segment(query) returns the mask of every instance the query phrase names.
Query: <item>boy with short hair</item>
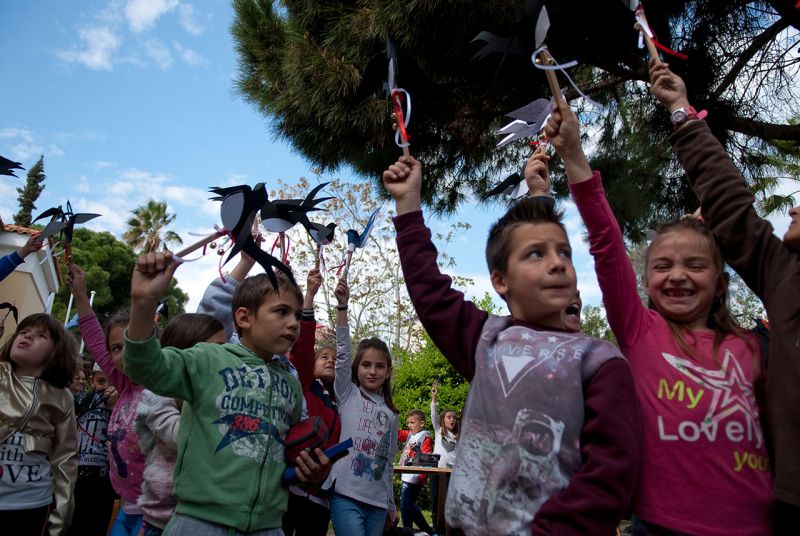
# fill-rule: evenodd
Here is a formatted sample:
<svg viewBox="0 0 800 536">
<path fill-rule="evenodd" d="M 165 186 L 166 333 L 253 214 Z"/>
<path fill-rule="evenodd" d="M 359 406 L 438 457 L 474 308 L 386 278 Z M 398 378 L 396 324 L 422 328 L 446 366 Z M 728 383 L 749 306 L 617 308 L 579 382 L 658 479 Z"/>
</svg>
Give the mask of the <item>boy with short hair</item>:
<svg viewBox="0 0 800 536">
<path fill-rule="evenodd" d="M 178 456 L 175 473 L 176 512 L 165 531 L 170 534 L 227 534 L 231 531 L 268 536 L 281 534 L 281 517 L 286 508 L 288 496 L 279 481 L 285 467 L 283 441 L 289 428 L 301 418 L 302 398 L 299 382 L 274 356 L 287 353 L 298 335 L 302 296 L 294 281 L 279 272 L 277 289 L 273 288 L 265 273 L 251 277 L 239 284 L 233 299 L 233 316 L 241 344 L 199 344 L 189 349 L 161 348 L 155 335 L 153 320 L 158 300 L 167 289 L 178 263 L 169 252 L 147 254 L 138 259 L 132 279 L 130 319 L 124 348 L 125 371 L 131 379 L 158 394 L 184 400 L 190 411 L 183 411 L 178 438 Z M 329 470 L 329 460 L 317 449 L 317 462 L 305 451 L 297 459 L 299 480 L 320 482 Z"/>
<path fill-rule="evenodd" d="M 640 454 L 638 405 L 628 364 L 612 344 L 568 330 L 563 313 L 575 298 L 576 276 L 571 260 L 571 249 L 560 215 L 552 205 L 528 197 L 518 202 L 491 228 L 486 250 L 492 285 L 506 302 L 512 316 L 502 317 L 486 314 L 451 287 L 451 279 L 440 272 L 436 263 L 437 253 L 421 214 L 421 164 L 411 157 L 403 156 L 383 173 L 384 185 L 396 202 L 397 245 L 408 290 L 422 324 L 442 353 L 471 382 L 446 508 L 447 523 L 470 535 L 496 535 L 556 534 L 561 535 L 614 534 L 619 521 L 631 501 L 638 474 Z"/>
<path fill-rule="evenodd" d="M 425 428 L 425 415 L 420 409 L 414 409 L 408 413 L 406 421 L 407 429 L 398 431 L 398 442 L 405 442 L 400 459 L 400 465 L 410 465 L 416 453 L 433 453 L 433 444 L 430 434 Z M 403 527 L 410 528 L 415 524 L 423 531 L 429 534 L 433 534 L 433 530 L 427 522 L 416 503 L 426 481 L 425 475 L 409 473 L 404 473 L 402 477 L 401 502 L 401 515 Z"/>
</svg>

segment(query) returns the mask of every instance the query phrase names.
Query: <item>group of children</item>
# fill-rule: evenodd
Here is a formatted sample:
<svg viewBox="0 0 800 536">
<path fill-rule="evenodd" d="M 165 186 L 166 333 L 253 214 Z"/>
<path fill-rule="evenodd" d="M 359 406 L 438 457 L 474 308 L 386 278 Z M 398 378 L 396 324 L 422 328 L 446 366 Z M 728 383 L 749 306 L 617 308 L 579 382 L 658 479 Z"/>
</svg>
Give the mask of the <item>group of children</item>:
<svg viewBox="0 0 800 536">
<path fill-rule="evenodd" d="M 609 323 L 620 346 L 581 334 L 574 307 L 579 301 L 570 243 L 548 189 L 547 155 L 536 153 L 525 168 L 532 195 L 515 203 L 490 229 L 485 252 L 492 285 L 508 306 L 510 316 L 489 315 L 467 300 L 437 267 L 437 253 L 421 213 L 422 165 L 405 155 L 383 173 L 384 186 L 396 202 L 397 245 L 409 294 L 422 324 L 439 349 L 471 385 L 460 426 L 452 411 L 439 415 L 435 387 L 432 393 L 431 418 L 437 440 L 432 448 L 422 412 L 411 411 L 401 432 L 391 390 L 392 360 L 388 346 L 378 338 L 364 339 L 352 353 L 348 320 L 349 289 L 345 279 L 337 284 L 336 344 L 315 342 L 314 298 L 322 280 L 318 269 L 309 272 L 305 295 L 290 276 L 276 272 L 277 286 L 264 274 L 246 277 L 254 262 L 246 256 L 228 277 L 212 282 L 197 313 L 177 316 L 160 336 L 155 326 L 156 308 L 180 263 L 168 252 L 140 256 L 132 276 L 130 311 L 112 318 L 103 330 L 88 303 L 83 270 L 71 264 L 69 277 L 83 338 L 97 366 L 87 376 L 92 389 L 69 395 L 77 364 L 73 339 L 56 319 L 43 313 L 24 318 L 0 353 L 0 527 L 19 526 L 18 534 L 62 533 L 89 534 L 108 522 L 112 486 L 121 502 L 112 535 L 325 534 L 330 519 L 337 534 L 374 536 L 395 524 L 393 465 L 399 440 L 404 441 L 403 462 L 433 449 L 441 466 L 453 466 L 445 512 L 450 533 L 474 535 L 611 535 L 631 509 L 634 535 L 730 535 L 797 534 L 800 529 L 800 411 L 800 314 L 800 207 L 790 211 L 792 223 L 782 242 L 753 210 L 753 197 L 723 149 L 687 99 L 684 84 L 665 64 L 651 65 L 652 92 L 671 113 L 676 128 L 670 139 L 701 201 L 703 221 L 688 218 L 660 226 L 647 249 L 642 282 L 650 302 L 646 307 L 638 297 L 636 275 L 598 173 L 590 168 L 581 146 L 577 118 L 564 101 L 556 100 L 544 131 L 563 162 L 571 193 L 585 224 Z M 763 300 L 770 319 L 769 369 L 756 336 L 738 327 L 728 311 L 726 261 Z M 291 428 L 306 418 L 318 419 L 327 431 L 320 446 L 287 460 L 284 447 Z M 416 505 L 423 481 L 413 474 L 403 478 L 400 509 L 404 524 L 432 532 Z M 322 450 L 350 437 L 354 446 L 334 462 Z M 286 465 L 296 466 L 296 481 L 281 483 Z"/>
</svg>

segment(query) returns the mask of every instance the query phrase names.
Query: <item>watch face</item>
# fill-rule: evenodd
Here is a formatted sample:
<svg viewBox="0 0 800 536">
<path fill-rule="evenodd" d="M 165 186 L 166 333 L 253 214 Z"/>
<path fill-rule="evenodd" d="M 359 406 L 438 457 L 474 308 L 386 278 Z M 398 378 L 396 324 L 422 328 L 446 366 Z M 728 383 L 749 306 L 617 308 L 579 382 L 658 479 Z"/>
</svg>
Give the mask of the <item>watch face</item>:
<svg viewBox="0 0 800 536">
<path fill-rule="evenodd" d="M 671 115 L 671 121 L 673 124 L 677 124 L 681 123 L 685 121 L 687 117 L 687 112 L 683 109 L 679 109 L 674 111 Z"/>
</svg>

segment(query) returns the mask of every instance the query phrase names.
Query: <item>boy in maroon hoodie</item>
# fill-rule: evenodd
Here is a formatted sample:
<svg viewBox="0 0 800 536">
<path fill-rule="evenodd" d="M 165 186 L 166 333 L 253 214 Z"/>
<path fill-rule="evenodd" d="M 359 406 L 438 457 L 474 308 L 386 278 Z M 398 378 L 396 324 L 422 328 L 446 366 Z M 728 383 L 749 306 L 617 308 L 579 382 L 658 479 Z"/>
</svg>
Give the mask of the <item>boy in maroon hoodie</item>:
<svg viewBox="0 0 800 536">
<path fill-rule="evenodd" d="M 487 314 L 451 287 L 451 279 L 440 272 L 436 263 L 437 253 L 421 214 L 421 163 L 405 155 L 383 173 L 384 184 L 396 202 L 397 245 L 408 290 L 422 324 L 443 354 L 471 384 L 457 450 L 457 458 L 448 493 L 446 516 L 448 524 L 470 535 L 502 535 L 555 534 L 560 535 L 613 534 L 632 498 L 639 470 L 639 413 L 628 363 L 612 344 L 567 329 L 564 312 L 575 299 L 576 279 L 568 238 L 554 205 L 531 198 L 520 200 L 491 228 L 485 252 L 493 286 L 507 304 L 512 316 L 501 317 Z"/>
</svg>

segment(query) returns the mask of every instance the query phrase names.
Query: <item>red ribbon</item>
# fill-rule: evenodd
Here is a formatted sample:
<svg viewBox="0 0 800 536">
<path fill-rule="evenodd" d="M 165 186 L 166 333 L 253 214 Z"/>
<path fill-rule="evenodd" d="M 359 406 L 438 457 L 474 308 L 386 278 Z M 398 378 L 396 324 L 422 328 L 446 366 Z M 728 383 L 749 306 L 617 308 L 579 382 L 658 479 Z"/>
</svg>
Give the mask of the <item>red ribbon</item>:
<svg viewBox="0 0 800 536">
<path fill-rule="evenodd" d="M 409 137 L 405 127 L 405 122 L 402 105 L 402 91 L 392 90 L 391 95 L 394 106 L 394 110 L 397 117 L 398 128 L 400 131 L 400 136 L 404 143 L 409 143 Z"/>
</svg>

